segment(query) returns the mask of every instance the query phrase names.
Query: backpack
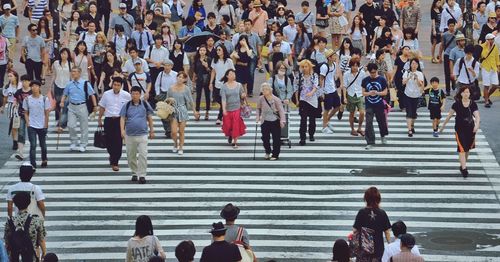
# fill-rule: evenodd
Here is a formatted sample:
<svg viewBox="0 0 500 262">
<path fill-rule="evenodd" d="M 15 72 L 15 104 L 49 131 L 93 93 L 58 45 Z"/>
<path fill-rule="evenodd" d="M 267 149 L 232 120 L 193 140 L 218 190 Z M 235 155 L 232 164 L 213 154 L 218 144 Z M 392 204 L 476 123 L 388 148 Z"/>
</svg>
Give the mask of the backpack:
<svg viewBox="0 0 500 262">
<path fill-rule="evenodd" d="M 481 57 L 481 54 L 483 49 L 481 45 L 474 45 L 474 47 L 473 56 L 475 61 L 480 61 Z"/>
<path fill-rule="evenodd" d="M 8 225 L 12 233 L 9 238 L 10 248 L 12 258 L 18 258 L 21 254 L 22 258 L 22 261 L 32 261 L 35 254 L 33 247 L 33 244 L 30 237 L 29 232 L 30 225 L 32 220 L 32 216 L 28 215 L 23 228 L 18 229 L 17 230 L 12 218 L 8 218 Z"/>
<path fill-rule="evenodd" d="M 127 114 L 129 108 L 132 102 L 132 100 L 128 101 L 126 105 L 125 112 Z M 141 102 L 143 105 L 147 113 L 148 108 L 146 104 L 146 101 L 141 101 Z"/>
</svg>

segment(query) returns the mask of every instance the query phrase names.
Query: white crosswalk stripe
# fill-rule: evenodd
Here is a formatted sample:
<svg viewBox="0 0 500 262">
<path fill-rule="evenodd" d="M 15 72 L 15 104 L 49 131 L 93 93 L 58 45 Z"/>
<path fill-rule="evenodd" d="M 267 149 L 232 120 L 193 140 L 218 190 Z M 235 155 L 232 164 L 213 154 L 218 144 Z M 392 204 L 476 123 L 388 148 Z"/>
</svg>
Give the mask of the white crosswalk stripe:
<svg viewBox="0 0 500 262">
<path fill-rule="evenodd" d="M 260 136 L 257 140 L 257 160 L 252 160 L 256 124 L 250 119 L 246 120 L 247 134 L 239 140 L 240 148 L 236 150 L 229 145 L 214 121 L 189 121 L 186 131 L 186 144 L 183 157 L 171 152 L 172 140 L 164 138 L 160 120 L 155 118 L 156 138 L 149 143 L 147 184 L 139 185 L 131 182 L 124 149 L 119 173 L 110 170 L 107 151 L 89 146 L 86 153 L 69 152 L 68 133 L 60 134 L 59 150 L 56 150 L 57 134 L 51 131 L 47 139 L 49 168 L 39 168 L 32 182 L 42 186 L 47 198 L 47 249 L 57 253 L 61 261 L 124 261 L 127 239 L 133 234 L 136 217 L 144 214 L 152 216 L 155 231 L 167 252 L 168 261 L 175 261 L 173 249 L 183 239 L 192 239 L 197 246 L 197 259 L 201 254 L 202 248 L 210 243 L 209 228 L 212 222 L 221 220 L 219 210 L 230 201 L 242 209 L 238 222 L 248 229 L 252 245 L 261 261 L 272 258 L 281 261 L 325 261 L 331 258 L 331 249 L 336 238 L 345 238 L 350 231 L 357 211 L 363 207 L 363 191 L 370 186 L 377 186 L 382 192 L 382 206 L 387 212 L 391 221 L 404 220 L 419 242 L 433 243 L 424 237 L 430 232 L 466 230 L 492 236 L 500 234 L 500 205 L 498 197 L 500 181 L 500 168 L 483 134 L 479 131 L 476 138 L 476 148 L 471 154 L 468 165 L 471 176 L 466 181 L 460 176 L 452 121 L 438 139 L 433 137 L 428 113 L 422 110 L 415 126 L 417 132 L 413 138 L 407 138 L 405 116 L 399 112 L 392 112 L 389 117 L 389 137 L 387 145 L 379 145 L 368 151 L 364 149 L 365 141 L 360 137 L 352 137 L 346 119 L 341 121 L 333 120 L 334 134 L 321 134 L 319 123 L 315 142 L 308 142 L 305 147 L 298 146 L 298 115 L 291 113 L 291 129 L 292 149 L 283 146 L 279 161 L 265 161 Z M 479 250 L 446 251 L 424 244 L 420 250 L 427 261 L 499 261 L 500 246 L 478 246 Z M 8 185 L 18 181 L 17 172 L 20 162 L 11 157 L 0 171 L 0 182 L 5 193 Z M 89 125 L 92 135 L 97 127 L 94 120 Z M 376 137 L 379 144 L 378 129 L 375 122 Z M 213 111 L 210 116 L 213 120 L 217 112 Z M 6 204 L 0 208 L 6 214 Z"/>
</svg>

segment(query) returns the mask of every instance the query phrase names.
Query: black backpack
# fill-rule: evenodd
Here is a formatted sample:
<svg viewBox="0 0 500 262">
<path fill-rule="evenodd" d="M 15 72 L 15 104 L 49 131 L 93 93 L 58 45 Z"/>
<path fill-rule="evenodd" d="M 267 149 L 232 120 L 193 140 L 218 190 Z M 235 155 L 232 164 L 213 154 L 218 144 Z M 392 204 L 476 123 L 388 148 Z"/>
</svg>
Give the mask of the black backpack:
<svg viewBox="0 0 500 262">
<path fill-rule="evenodd" d="M 29 230 L 32 219 L 32 215 L 28 215 L 23 228 L 17 230 L 11 217 L 8 221 L 8 225 L 10 229 L 11 233 L 9 240 L 10 245 L 9 245 L 11 253 L 11 258 L 17 258 L 20 256 L 22 257 L 22 261 L 33 261 L 33 257 L 35 254 L 33 247 L 33 244 L 29 235 Z"/>
</svg>

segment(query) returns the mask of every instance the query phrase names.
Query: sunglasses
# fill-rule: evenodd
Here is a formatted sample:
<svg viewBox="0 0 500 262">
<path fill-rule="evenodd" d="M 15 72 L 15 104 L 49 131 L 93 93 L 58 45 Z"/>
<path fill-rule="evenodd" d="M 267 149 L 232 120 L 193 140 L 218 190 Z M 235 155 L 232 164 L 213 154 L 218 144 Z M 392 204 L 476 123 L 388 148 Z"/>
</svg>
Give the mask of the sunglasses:
<svg viewBox="0 0 500 262">
<path fill-rule="evenodd" d="M 33 32 L 37 31 L 37 28 L 33 28 L 29 31 Z"/>
</svg>

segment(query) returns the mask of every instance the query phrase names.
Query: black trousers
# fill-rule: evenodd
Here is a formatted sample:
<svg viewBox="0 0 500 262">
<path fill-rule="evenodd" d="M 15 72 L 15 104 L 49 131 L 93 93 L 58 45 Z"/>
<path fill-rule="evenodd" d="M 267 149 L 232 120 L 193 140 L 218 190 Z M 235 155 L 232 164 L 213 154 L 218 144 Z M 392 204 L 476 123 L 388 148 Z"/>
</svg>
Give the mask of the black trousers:
<svg viewBox="0 0 500 262">
<path fill-rule="evenodd" d="M 214 98 L 215 102 L 219 103 L 220 106 L 219 111 L 217 118 L 218 120 L 222 120 L 223 116 L 222 105 L 220 93 L 220 89 L 214 88 L 213 91 Z"/>
<path fill-rule="evenodd" d="M 443 57 L 443 62 L 445 79 L 446 93 L 449 93 L 451 89 L 450 90 L 450 86 L 454 91 L 456 87 L 455 81 L 452 81 L 450 77 L 451 71 L 450 73 L 449 60 L 449 55 L 444 54 Z"/>
<path fill-rule="evenodd" d="M 368 145 L 372 145 L 375 144 L 375 133 L 373 123 L 373 118 L 375 117 L 378 124 L 380 135 L 382 137 L 388 136 L 388 129 L 385 112 L 384 111 L 384 105 L 381 103 L 376 105 L 369 105 L 366 107 L 365 130 L 365 139 Z"/>
<path fill-rule="evenodd" d="M 110 11 L 104 11 L 102 14 L 102 15 L 104 19 L 104 34 L 107 35 L 109 29 L 110 19 Z"/>
<path fill-rule="evenodd" d="M 27 75 L 31 77 L 31 79 L 36 80 L 34 79 L 41 81 L 42 65 L 43 65 L 42 62 L 36 62 L 30 59 L 26 59 L 25 66 L 26 71 Z"/>
<path fill-rule="evenodd" d="M 3 88 L 4 85 L 5 76 L 6 74 L 7 64 L 3 65 L 0 65 L 0 83 Z"/>
<path fill-rule="evenodd" d="M 110 165 L 117 165 L 122 155 L 122 148 L 123 144 L 121 135 L 120 124 L 120 118 L 114 118 L 106 117 L 104 121 L 104 129 L 106 136 L 107 147 L 107 151 L 110 156 L 109 159 Z"/>
<path fill-rule="evenodd" d="M 277 121 L 264 121 L 261 125 L 261 131 L 262 137 L 261 137 L 266 154 L 271 154 L 272 151 L 272 156 L 278 158 L 280 153 L 281 142 L 280 135 L 281 135 L 280 120 L 275 120 Z M 270 141 L 272 135 L 272 145 L 273 145 L 271 150 L 271 146 Z"/>
<path fill-rule="evenodd" d="M 306 130 L 310 136 L 314 136 L 316 129 L 316 118 L 318 109 L 313 107 L 308 103 L 304 101 L 300 101 L 299 111 L 300 119 L 300 129 L 299 127 L 300 140 L 306 140 Z"/>
<path fill-rule="evenodd" d="M 205 110 L 208 111 L 210 110 L 210 100 L 209 79 L 209 75 L 205 74 L 203 75 L 198 75 L 196 81 L 196 111 L 200 111 L 201 96 L 203 90 L 204 93 L 206 106 L 205 105 Z"/>
</svg>

